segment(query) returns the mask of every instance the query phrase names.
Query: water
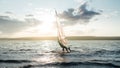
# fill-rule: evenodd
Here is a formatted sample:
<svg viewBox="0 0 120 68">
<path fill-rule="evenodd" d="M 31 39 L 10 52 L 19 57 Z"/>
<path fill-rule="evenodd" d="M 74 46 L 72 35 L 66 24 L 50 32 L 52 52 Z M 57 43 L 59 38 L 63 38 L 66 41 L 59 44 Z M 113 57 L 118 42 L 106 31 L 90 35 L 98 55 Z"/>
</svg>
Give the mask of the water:
<svg viewBox="0 0 120 68">
<path fill-rule="evenodd" d="M 118 40 L 73 40 L 69 41 L 69 44 L 71 48 L 72 52 L 70 53 L 62 53 L 61 49 L 57 42 L 58 41 L 52 40 L 0 40 L 0 68 L 120 68 L 120 41 Z"/>
</svg>

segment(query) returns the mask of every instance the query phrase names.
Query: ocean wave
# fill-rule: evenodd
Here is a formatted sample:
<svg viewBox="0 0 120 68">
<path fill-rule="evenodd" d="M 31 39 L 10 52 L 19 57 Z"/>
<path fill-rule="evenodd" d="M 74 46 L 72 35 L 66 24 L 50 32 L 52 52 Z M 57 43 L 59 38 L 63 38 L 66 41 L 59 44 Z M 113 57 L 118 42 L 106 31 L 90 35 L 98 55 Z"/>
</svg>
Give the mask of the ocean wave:
<svg viewBox="0 0 120 68">
<path fill-rule="evenodd" d="M 9 49 L 9 51 L 32 51 L 34 49 Z"/>
<path fill-rule="evenodd" d="M 29 63 L 34 61 L 26 60 L 0 60 L 0 63 Z"/>
<path fill-rule="evenodd" d="M 113 55 L 114 54 L 120 55 L 120 50 L 108 50 L 103 49 L 93 52 L 94 55 L 99 55 L 104 54 L 108 55 L 109 54 Z"/>
<path fill-rule="evenodd" d="M 51 63 L 40 65 L 42 64 L 34 65 L 27 65 L 20 68 L 27 68 L 40 67 L 44 67 L 48 66 L 46 67 L 57 66 L 64 66 L 62 67 L 66 66 L 83 66 L 81 65 L 88 66 L 96 66 L 97 68 L 97 66 L 101 68 L 102 67 L 106 67 L 110 68 L 108 67 L 112 68 L 110 67 L 114 68 L 112 67 L 119 68 L 120 68 L 120 65 L 116 65 L 112 63 L 104 63 L 90 62 L 54 62 L 56 63 Z M 83 67 L 81 67 L 81 68 L 82 68 Z"/>
</svg>

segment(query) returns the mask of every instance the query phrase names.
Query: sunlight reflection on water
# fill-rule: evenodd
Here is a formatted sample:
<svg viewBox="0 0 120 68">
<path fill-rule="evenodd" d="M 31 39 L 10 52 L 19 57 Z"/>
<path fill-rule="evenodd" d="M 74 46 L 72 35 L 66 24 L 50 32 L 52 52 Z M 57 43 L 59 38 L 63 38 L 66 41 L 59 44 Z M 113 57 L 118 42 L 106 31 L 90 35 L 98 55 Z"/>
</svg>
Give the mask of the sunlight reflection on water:
<svg viewBox="0 0 120 68">
<path fill-rule="evenodd" d="M 56 54 L 52 54 L 48 53 L 47 55 L 47 52 L 44 56 L 38 57 L 33 59 L 33 60 L 38 62 L 39 63 L 45 64 L 48 63 L 60 62 L 64 62 L 65 60 L 66 59 Z"/>
<path fill-rule="evenodd" d="M 41 51 L 37 53 L 41 54 L 43 54 L 42 56 L 39 56 L 35 58 L 33 58 L 33 60 L 39 63 L 43 63 L 43 64 L 57 62 L 64 62 L 65 60 L 62 56 L 61 57 L 62 53 L 58 51 L 58 53 L 56 50 L 56 52 L 52 49 L 55 49 L 55 46 L 54 48 L 50 46 L 53 46 L 56 44 L 53 45 L 53 42 L 48 41 L 46 40 L 47 41 L 42 41 L 42 44 L 40 48 L 42 49 L 42 52 L 42 53 L 41 52 Z"/>
</svg>

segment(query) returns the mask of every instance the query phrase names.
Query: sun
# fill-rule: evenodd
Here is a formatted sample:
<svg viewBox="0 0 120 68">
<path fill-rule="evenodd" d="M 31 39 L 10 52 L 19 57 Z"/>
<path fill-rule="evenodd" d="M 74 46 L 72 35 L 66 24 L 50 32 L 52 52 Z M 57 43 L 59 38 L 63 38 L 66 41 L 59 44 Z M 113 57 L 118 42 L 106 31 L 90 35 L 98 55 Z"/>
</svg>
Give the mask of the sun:
<svg viewBox="0 0 120 68">
<path fill-rule="evenodd" d="M 39 30 L 40 28 L 40 31 L 43 31 L 41 32 L 46 33 L 53 32 L 54 28 L 53 30 L 52 28 L 55 23 L 56 18 L 55 18 L 54 14 L 47 13 L 42 16 L 41 17 L 42 24 L 38 26 L 40 26 Z"/>
<path fill-rule="evenodd" d="M 50 27 L 52 27 L 55 23 L 56 19 L 54 11 L 48 10 L 44 10 L 44 11 L 40 13 L 38 12 L 37 16 L 36 14 L 37 19 L 38 19 L 43 23 L 38 26 L 39 28 L 40 29 L 44 29 L 39 31 L 48 32 L 50 31 Z"/>
<path fill-rule="evenodd" d="M 39 24 L 39 25 L 34 28 L 36 28 L 38 33 L 40 34 L 47 35 L 51 35 L 55 34 L 56 30 L 55 32 L 55 27 L 54 27 L 56 19 L 55 14 L 53 13 L 47 12 L 42 14 L 41 14 L 39 18 L 41 19 L 39 20 L 43 23 L 41 24 Z"/>
</svg>

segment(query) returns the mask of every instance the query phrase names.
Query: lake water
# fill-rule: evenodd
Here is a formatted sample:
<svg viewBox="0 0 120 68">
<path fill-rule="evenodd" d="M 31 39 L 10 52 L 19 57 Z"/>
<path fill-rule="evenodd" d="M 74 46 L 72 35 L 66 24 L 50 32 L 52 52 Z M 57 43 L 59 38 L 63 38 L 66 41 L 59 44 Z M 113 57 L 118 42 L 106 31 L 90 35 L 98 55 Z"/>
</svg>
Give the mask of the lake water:
<svg viewBox="0 0 120 68">
<path fill-rule="evenodd" d="M 120 68 L 120 41 L 118 40 L 70 40 L 69 43 L 70 46 L 72 51 L 71 53 L 62 53 L 62 50 L 57 42 L 58 41 L 52 40 L 0 40 L 0 68 Z"/>
</svg>

